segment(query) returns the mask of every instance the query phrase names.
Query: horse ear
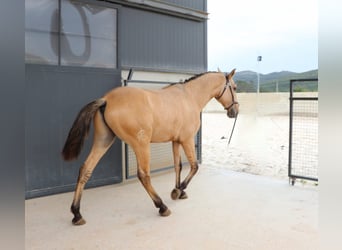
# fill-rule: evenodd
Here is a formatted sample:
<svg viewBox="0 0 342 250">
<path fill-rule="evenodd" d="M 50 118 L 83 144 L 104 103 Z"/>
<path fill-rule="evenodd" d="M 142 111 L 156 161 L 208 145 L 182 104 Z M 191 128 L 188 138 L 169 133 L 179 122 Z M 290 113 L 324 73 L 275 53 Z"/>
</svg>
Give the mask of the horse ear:
<svg viewBox="0 0 342 250">
<path fill-rule="evenodd" d="M 234 76 L 236 69 L 234 68 L 227 76 L 228 79 L 230 79 Z"/>
</svg>

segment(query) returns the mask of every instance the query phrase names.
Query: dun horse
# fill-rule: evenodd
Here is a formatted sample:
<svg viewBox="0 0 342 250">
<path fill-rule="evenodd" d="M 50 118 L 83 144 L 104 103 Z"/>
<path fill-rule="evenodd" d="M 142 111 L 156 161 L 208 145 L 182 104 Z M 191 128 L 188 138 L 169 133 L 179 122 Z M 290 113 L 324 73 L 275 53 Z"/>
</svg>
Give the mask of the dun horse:
<svg viewBox="0 0 342 250">
<path fill-rule="evenodd" d="M 167 216 L 171 213 L 152 186 L 150 178 L 150 142 L 165 142 L 172 141 L 174 164 L 176 176 L 175 187 L 171 193 L 172 200 L 188 198 L 185 190 L 198 169 L 198 165 L 195 152 L 194 137 L 200 126 L 200 113 L 203 108 L 212 98 L 216 98 L 227 111 L 228 118 L 237 117 L 239 105 L 236 96 L 236 85 L 233 79 L 235 69 L 228 74 L 217 72 L 208 72 L 197 75 L 181 83 L 173 84 L 159 90 L 146 90 L 130 87 L 119 87 L 112 90 L 102 97 L 86 105 L 79 113 L 71 128 L 62 153 L 65 160 L 72 160 L 78 157 L 88 132 L 92 119 L 94 126 L 94 135 L 92 148 L 86 160 L 80 169 L 73 201 L 71 207 L 74 217 L 72 221 L 73 225 L 81 225 L 85 222 L 80 213 L 80 204 L 82 192 L 94 169 L 101 158 L 113 143 L 115 138 L 119 138 L 131 146 L 135 153 L 138 165 L 138 178 L 152 199 L 161 216 Z M 181 172 L 182 168 L 180 154 L 180 146 L 182 146 L 190 164 L 190 172 L 181 183 Z"/>
</svg>

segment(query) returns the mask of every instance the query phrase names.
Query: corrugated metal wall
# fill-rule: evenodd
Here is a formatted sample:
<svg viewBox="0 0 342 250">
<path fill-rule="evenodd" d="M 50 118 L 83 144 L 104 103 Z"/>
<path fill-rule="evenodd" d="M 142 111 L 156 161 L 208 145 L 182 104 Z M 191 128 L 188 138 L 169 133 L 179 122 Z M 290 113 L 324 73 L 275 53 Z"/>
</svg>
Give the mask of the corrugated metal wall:
<svg viewBox="0 0 342 250">
<path fill-rule="evenodd" d="M 120 22 L 120 46 L 121 64 L 123 68 L 134 68 L 139 69 L 181 72 L 191 72 L 196 73 L 206 71 L 207 67 L 207 55 L 206 22 L 198 22 L 141 10 L 125 7 L 121 9 Z"/>
<path fill-rule="evenodd" d="M 203 1 L 195 0 L 197 1 L 191 0 L 164 0 L 160 2 L 163 2 L 180 6 L 197 10 L 206 11 L 206 1 L 202 0 Z"/>
</svg>

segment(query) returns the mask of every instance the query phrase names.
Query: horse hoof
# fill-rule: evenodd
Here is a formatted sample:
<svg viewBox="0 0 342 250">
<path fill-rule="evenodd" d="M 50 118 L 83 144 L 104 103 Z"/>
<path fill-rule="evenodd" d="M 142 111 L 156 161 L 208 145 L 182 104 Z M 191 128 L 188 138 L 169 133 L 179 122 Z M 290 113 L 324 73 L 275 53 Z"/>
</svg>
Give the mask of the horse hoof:
<svg viewBox="0 0 342 250">
<path fill-rule="evenodd" d="M 76 226 L 83 225 L 87 222 L 82 218 L 79 218 L 78 221 L 75 217 L 72 221 L 73 225 L 78 225 Z"/>
<path fill-rule="evenodd" d="M 168 208 L 164 211 L 160 211 L 162 210 L 160 208 L 159 214 L 164 217 L 166 217 L 170 215 L 171 213 L 171 212 Z"/>
<path fill-rule="evenodd" d="M 187 199 L 188 197 L 186 193 L 187 192 L 182 191 L 179 197 L 179 199 Z"/>
<path fill-rule="evenodd" d="M 171 198 L 174 200 L 178 199 L 179 198 L 180 198 L 182 191 L 180 189 L 174 188 L 171 193 Z"/>
</svg>

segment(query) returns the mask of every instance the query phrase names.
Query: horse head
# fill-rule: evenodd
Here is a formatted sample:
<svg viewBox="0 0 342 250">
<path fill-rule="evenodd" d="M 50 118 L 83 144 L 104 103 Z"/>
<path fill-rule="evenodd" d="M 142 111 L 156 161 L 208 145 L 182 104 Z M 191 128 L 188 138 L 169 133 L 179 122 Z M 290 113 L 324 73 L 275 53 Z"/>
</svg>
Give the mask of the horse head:
<svg viewBox="0 0 342 250">
<path fill-rule="evenodd" d="M 233 69 L 230 73 L 225 75 L 225 83 L 223 89 L 220 94 L 216 98 L 224 107 L 227 110 L 227 114 L 229 118 L 233 118 L 237 116 L 239 111 L 239 104 L 237 100 L 236 89 L 237 91 L 237 86 L 234 81 L 233 78 L 236 69 Z"/>
</svg>

